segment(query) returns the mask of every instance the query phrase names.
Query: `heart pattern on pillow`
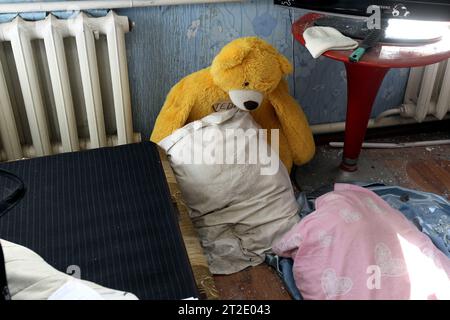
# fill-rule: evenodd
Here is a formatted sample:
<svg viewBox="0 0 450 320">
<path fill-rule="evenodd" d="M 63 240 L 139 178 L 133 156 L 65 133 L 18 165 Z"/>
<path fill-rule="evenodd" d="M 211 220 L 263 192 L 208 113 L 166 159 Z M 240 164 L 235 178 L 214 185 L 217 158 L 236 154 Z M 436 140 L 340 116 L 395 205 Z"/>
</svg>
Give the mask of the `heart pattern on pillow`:
<svg viewBox="0 0 450 320">
<path fill-rule="evenodd" d="M 393 277 L 400 276 L 404 275 L 406 271 L 406 267 L 405 262 L 401 259 L 397 258 L 393 258 L 390 248 L 384 243 L 378 243 L 375 248 L 375 259 L 376 263 L 379 267 L 382 275 L 385 276 L 389 276 Z"/>
<path fill-rule="evenodd" d="M 320 246 L 323 248 L 330 247 L 332 243 L 333 239 L 333 236 L 328 234 L 324 231 L 320 231 L 318 237 L 319 243 L 320 241 Z"/>
<path fill-rule="evenodd" d="M 292 237 L 285 241 L 282 241 L 274 245 L 273 249 L 276 251 L 287 251 L 296 250 L 300 245 L 303 239 L 302 238 L 299 234 L 296 234 L 292 236 Z"/>
<path fill-rule="evenodd" d="M 322 289 L 328 299 L 335 297 L 344 295 L 350 292 L 353 286 L 353 283 L 350 277 L 338 277 L 334 269 L 329 268 L 324 270 L 321 277 L 321 281 Z"/>
<path fill-rule="evenodd" d="M 340 210 L 340 212 L 339 213 L 346 223 L 351 223 L 359 221 L 361 218 L 362 217 L 360 213 L 356 211 L 351 210 L 347 208 Z"/>
</svg>

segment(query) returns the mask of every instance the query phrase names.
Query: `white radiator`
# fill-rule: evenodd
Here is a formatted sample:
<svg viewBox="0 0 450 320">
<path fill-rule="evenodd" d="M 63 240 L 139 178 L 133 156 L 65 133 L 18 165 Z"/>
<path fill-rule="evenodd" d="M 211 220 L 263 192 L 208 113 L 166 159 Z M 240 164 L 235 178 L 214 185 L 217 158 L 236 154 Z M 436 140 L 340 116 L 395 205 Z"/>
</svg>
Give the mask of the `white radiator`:
<svg viewBox="0 0 450 320">
<path fill-rule="evenodd" d="M 411 68 L 405 95 L 404 105 L 402 107 L 402 116 L 413 116 L 418 122 L 422 122 L 428 115 L 432 115 L 441 121 L 450 110 L 450 65 L 449 60 L 443 62 L 423 67 L 415 68 Z"/>
<path fill-rule="evenodd" d="M 56 153 L 136 142 L 140 140 L 140 135 L 133 132 L 132 117 L 124 34 L 129 31 L 129 22 L 127 17 L 117 15 L 112 10 L 106 17 L 92 18 L 82 13 L 72 19 L 58 19 L 50 14 L 45 20 L 29 22 L 17 17 L 11 22 L 0 24 L 0 160 L 9 160 L 21 158 L 48 155 Z"/>
</svg>

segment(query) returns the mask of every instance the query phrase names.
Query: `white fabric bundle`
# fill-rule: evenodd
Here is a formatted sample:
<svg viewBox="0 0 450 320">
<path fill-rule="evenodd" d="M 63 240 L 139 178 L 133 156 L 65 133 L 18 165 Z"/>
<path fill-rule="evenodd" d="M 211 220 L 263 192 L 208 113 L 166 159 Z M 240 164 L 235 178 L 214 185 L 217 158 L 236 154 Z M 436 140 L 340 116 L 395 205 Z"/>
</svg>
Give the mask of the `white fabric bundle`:
<svg viewBox="0 0 450 320">
<path fill-rule="evenodd" d="M 314 58 L 318 58 L 321 54 L 329 50 L 349 50 L 354 49 L 358 47 L 358 42 L 344 35 L 334 28 L 330 27 L 322 27 L 316 26 L 314 27 L 310 27 L 305 30 L 303 35 L 305 42 L 305 46 L 309 51 Z"/>
<path fill-rule="evenodd" d="M 12 300 L 120 300 L 135 300 L 138 298 L 132 294 L 103 287 L 92 282 L 76 279 L 55 269 L 44 261 L 45 260 L 33 251 L 25 247 L 0 239 L 1 244 L 5 260 L 6 273 L 8 285 Z"/>
<path fill-rule="evenodd" d="M 166 152 L 187 205 L 190 209 L 190 216 L 198 232 L 208 260 L 211 272 L 215 274 L 229 274 L 263 262 L 266 252 L 270 251 L 272 244 L 293 226 L 299 219 L 297 214 L 298 206 L 295 199 L 287 170 L 279 159 L 277 153 L 271 153 L 271 159 L 278 161 L 278 167 L 267 175 L 261 174 L 267 164 L 259 158 L 253 164 L 249 161 L 240 164 L 220 161 L 229 155 L 250 159 L 251 155 L 249 150 L 256 145 L 258 150 L 270 150 L 265 137 L 262 140 L 258 132 L 259 126 L 248 112 L 234 108 L 226 111 L 213 113 L 200 120 L 190 123 L 163 140 L 159 144 Z M 234 135 L 239 128 L 245 131 L 245 143 L 241 144 L 236 143 L 236 149 L 224 148 L 226 153 L 212 152 L 218 146 L 222 146 L 234 139 Z M 206 153 L 210 164 L 198 163 L 188 164 L 184 157 L 194 153 L 198 156 L 201 152 Z M 207 138 L 198 140 L 195 136 L 200 134 Z"/>
</svg>

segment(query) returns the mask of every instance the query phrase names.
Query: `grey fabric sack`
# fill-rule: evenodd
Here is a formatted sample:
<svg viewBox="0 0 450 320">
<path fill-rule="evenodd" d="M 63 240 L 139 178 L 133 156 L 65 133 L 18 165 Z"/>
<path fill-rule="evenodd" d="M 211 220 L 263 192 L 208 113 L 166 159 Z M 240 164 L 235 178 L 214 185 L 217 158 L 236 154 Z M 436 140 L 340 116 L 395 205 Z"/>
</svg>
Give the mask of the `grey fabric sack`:
<svg viewBox="0 0 450 320">
<path fill-rule="evenodd" d="M 159 144 L 166 152 L 186 203 L 190 210 L 190 216 L 199 234 L 200 239 L 208 259 L 210 271 L 215 274 L 230 274 L 263 262 L 273 243 L 299 221 L 297 204 L 287 170 L 279 159 L 278 154 L 267 144 L 265 136 L 261 134 L 260 127 L 248 112 L 235 108 L 211 114 L 200 120 L 190 123 L 163 140 Z M 260 153 L 270 150 L 270 165 L 267 157 L 262 157 Z M 194 160 L 201 152 L 204 158 L 199 161 Z M 253 151 L 255 146 L 259 157 Z"/>
</svg>

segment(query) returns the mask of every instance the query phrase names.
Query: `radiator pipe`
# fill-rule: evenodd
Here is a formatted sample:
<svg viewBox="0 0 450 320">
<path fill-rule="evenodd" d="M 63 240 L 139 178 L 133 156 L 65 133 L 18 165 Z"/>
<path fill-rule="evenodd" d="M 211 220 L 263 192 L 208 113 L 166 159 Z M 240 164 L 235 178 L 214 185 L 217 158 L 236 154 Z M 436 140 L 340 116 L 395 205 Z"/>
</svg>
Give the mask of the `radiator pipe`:
<svg viewBox="0 0 450 320">
<path fill-rule="evenodd" d="M 389 109 L 381 113 L 375 118 L 375 122 L 377 122 L 381 120 L 383 118 L 394 115 L 401 115 L 402 113 L 402 109 L 400 108 L 392 108 L 394 109 Z"/>
<path fill-rule="evenodd" d="M 392 149 L 403 148 L 420 147 L 437 146 L 442 145 L 446 145 L 450 144 L 450 140 L 437 140 L 433 141 L 420 141 L 400 143 L 389 143 L 365 142 L 362 144 L 362 148 L 379 149 Z M 329 145 L 336 148 L 342 148 L 345 144 L 342 142 L 330 142 Z"/>
<path fill-rule="evenodd" d="M 172 5 L 193 4 L 228 2 L 240 2 L 243 0 L 107 0 L 109 1 L 101 0 L 95 1 L 67 1 L 45 2 L 8 3 L 4 3 L 0 4 L 0 13 L 36 12 L 67 11 L 89 10 L 98 9 L 109 9 L 128 8 Z"/>
<path fill-rule="evenodd" d="M 377 121 L 375 119 L 371 119 L 368 124 L 368 128 L 377 128 L 393 126 L 411 124 L 418 123 L 414 118 L 405 118 L 397 115 L 389 117 L 382 118 Z M 335 123 L 331 123 L 312 125 L 310 126 L 314 134 L 321 134 L 341 132 L 345 132 L 345 122 L 337 122 Z M 438 121 L 434 116 L 428 116 L 422 121 L 425 122 Z M 450 114 L 448 114 L 442 119 L 450 119 Z"/>
</svg>

